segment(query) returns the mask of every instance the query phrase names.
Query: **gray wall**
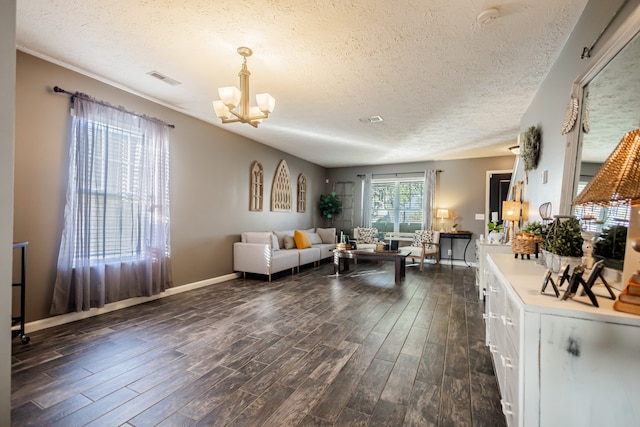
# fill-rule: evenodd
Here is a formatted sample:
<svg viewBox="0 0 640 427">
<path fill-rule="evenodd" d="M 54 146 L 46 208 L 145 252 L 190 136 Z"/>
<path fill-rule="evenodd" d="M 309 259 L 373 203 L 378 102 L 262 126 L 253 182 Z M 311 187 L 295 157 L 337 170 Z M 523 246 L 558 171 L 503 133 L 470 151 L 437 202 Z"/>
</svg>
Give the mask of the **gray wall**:
<svg viewBox="0 0 640 427">
<path fill-rule="evenodd" d="M 475 239 L 481 234 L 487 234 L 486 224 L 489 220 L 474 220 L 476 213 L 485 213 L 486 188 L 486 176 L 488 170 L 512 170 L 514 163 L 514 156 L 508 156 L 458 160 L 425 162 L 378 166 L 339 168 L 329 170 L 330 184 L 341 181 L 351 181 L 355 182 L 356 201 L 361 200 L 362 188 L 362 181 L 357 175 L 369 173 L 376 174 L 410 172 L 418 172 L 430 169 L 443 170 L 438 175 L 436 183 L 436 207 L 449 209 L 453 213 L 459 216 L 457 222 L 461 230 L 473 231 Z M 454 258 L 462 258 L 465 241 L 455 241 L 454 250 Z M 362 212 L 360 204 L 356 202 L 354 217 L 354 225 L 361 225 Z M 475 247 L 472 241 L 466 252 L 466 261 L 475 262 Z M 449 247 L 449 242 L 443 242 L 443 250 Z M 438 229 L 440 223 L 436 222 L 433 228 Z M 452 221 L 448 220 L 445 225 L 450 227 Z"/>
<path fill-rule="evenodd" d="M 172 262 L 174 285 L 179 286 L 232 273 L 232 245 L 242 231 L 306 228 L 323 225 L 316 207 L 316 201 L 325 188 L 326 170 L 321 167 L 216 127 L 27 54 L 17 52 L 17 81 L 14 239 L 29 241 L 27 320 L 31 321 L 48 317 L 60 240 L 66 190 L 68 155 L 69 99 L 67 95 L 55 94 L 48 89 L 56 85 L 70 91 L 80 91 L 115 105 L 162 119 L 177 126 L 170 134 L 170 168 Z M 271 184 L 276 168 L 282 159 L 286 160 L 291 174 L 295 197 L 296 180 L 299 173 L 306 174 L 308 187 L 307 213 L 287 212 L 269 212 Z M 251 164 L 256 160 L 261 161 L 265 171 L 265 208 L 263 212 L 249 212 L 249 181 Z"/>
<path fill-rule="evenodd" d="M 11 342 L 10 321 L 11 299 L 12 291 L 10 286 L 12 270 L 12 253 L 13 191 L 15 104 L 15 80 L 16 70 L 15 45 L 16 1 L 2 1 L 0 5 L 0 286 L 0 311 L 3 315 L 0 324 L 0 425 L 10 426 Z"/>
</svg>

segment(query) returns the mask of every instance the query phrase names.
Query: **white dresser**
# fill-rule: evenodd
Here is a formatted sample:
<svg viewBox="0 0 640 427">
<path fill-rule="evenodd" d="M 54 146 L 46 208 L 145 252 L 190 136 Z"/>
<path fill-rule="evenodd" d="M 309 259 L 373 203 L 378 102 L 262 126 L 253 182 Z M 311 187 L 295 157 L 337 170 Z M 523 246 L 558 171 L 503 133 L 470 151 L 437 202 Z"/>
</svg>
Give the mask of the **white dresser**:
<svg viewBox="0 0 640 427">
<path fill-rule="evenodd" d="M 530 260 L 514 259 L 512 254 L 490 254 L 487 262 L 486 333 L 502 397 L 502 406 L 509 426 L 580 426 L 640 426 L 640 317 L 612 310 L 613 301 L 604 297 L 607 293 L 603 285 L 593 286 L 601 308 L 593 307 L 586 296 L 563 301 L 555 297 L 549 284 L 545 295 L 540 293 L 545 268 Z"/>
<path fill-rule="evenodd" d="M 490 244 L 485 242 L 481 242 L 478 238 L 476 241 L 476 284 L 478 291 L 479 299 L 482 300 L 485 298 L 485 294 L 487 278 L 487 263 L 486 259 L 488 253 L 512 253 L 511 245 L 503 244 Z"/>
</svg>

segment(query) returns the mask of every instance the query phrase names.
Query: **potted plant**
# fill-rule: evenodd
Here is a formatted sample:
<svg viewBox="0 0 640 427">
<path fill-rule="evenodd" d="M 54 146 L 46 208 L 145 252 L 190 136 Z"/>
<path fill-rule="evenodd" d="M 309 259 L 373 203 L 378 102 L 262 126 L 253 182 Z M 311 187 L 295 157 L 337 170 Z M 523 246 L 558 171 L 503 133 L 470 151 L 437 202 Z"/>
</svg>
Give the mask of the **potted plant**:
<svg viewBox="0 0 640 427">
<path fill-rule="evenodd" d="M 503 224 L 495 223 L 496 222 L 491 222 L 487 225 L 489 230 L 488 239 L 488 243 L 500 243 L 504 237 L 504 233 L 502 232 L 503 228 Z"/>
<path fill-rule="evenodd" d="M 457 233 L 458 229 L 458 225 L 457 222 L 456 222 L 459 217 L 456 215 L 452 215 L 451 218 L 453 222 L 451 229 L 452 234 L 453 233 Z"/>
<path fill-rule="evenodd" d="M 542 223 L 538 221 L 533 221 L 535 222 L 530 222 L 526 224 L 525 225 L 522 229 L 522 232 L 524 232 L 535 235 L 536 236 L 542 236 L 543 232 L 543 227 Z"/>
<path fill-rule="evenodd" d="M 583 240 L 580 223 L 578 219 L 572 217 L 562 221 L 558 217 L 549 228 L 546 239 L 544 242 L 546 250 L 553 254 L 551 266 L 552 271 L 557 272 L 565 262 L 569 262 L 570 266 L 576 266 L 581 264 L 583 252 L 582 251 Z M 548 260 L 546 265 L 549 266 Z"/>
<path fill-rule="evenodd" d="M 334 215 L 342 213 L 342 202 L 334 191 L 329 194 L 327 195 L 320 195 L 319 208 L 322 216 L 329 220 L 333 219 Z"/>
<path fill-rule="evenodd" d="M 596 240 L 594 246 L 594 254 L 601 259 L 604 259 L 605 266 L 618 270 L 622 270 L 624 261 L 627 237 L 627 226 L 616 225 L 603 230 Z"/>
</svg>

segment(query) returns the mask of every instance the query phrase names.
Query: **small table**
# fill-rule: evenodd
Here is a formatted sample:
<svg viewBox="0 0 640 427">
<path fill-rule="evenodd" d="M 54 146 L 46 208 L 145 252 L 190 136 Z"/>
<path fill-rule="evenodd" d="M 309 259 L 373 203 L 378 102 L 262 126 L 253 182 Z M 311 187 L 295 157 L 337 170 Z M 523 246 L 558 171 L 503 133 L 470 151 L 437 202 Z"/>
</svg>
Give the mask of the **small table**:
<svg viewBox="0 0 640 427">
<path fill-rule="evenodd" d="M 11 325 L 12 339 L 18 336 L 20 337 L 23 344 L 26 344 L 30 342 L 30 338 L 25 333 L 25 315 L 26 281 L 26 249 L 29 242 L 21 242 L 17 243 L 13 243 L 12 248 L 14 249 L 19 249 L 21 253 L 20 274 L 20 281 L 17 283 L 12 283 L 12 287 L 20 287 L 20 315 L 11 317 Z M 13 329 L 15 325 L 17 328 Z"/>
<path fill-rule="evenodd" d="M 451 254 L 448 258 L 452 268 L 453 266 L 452 260 L 454 260 L 453 255 L 453 239 L 467 239 L 467 243 L 466 243 L 464 251 L 462 260 L 464 261 L 467 266 L 470 266 L 466 260 L 466 252 L 469 245 L 471 241 L 471 238 L 473 233 L 469 231 L 459 231 L 455 233 L 451 233 L 441 232 L 440 235 L 440 239 L 445 238 L 450 239 L 450 248 Z M 442 245 L 439 247 L 442 248 Z"/>
<path fill-rule="evenodd" d="M 340 261 L 342 258 L 343 271 L 349 271 L 349 259 L 367 259 L 383 261 L 394 261 L 395 265 L 395 284 L 400 285 L 405 276 L 406 260 L 408 253 L 401 253 L 397 251 L 382 251 L 366 250 L 334 250 L 334 273 L 339 276 L 340 270 Z"/>
</svg>

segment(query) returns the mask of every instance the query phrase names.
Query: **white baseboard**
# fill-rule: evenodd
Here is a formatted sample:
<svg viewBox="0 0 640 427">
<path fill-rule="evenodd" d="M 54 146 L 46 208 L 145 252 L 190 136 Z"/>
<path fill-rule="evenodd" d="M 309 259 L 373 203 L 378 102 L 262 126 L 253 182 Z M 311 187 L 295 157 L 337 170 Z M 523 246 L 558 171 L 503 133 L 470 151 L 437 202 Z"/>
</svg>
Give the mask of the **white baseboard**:
<svg viewBox="0 0 640 427">
<path fill-rule="evenodd" d="M 208 279 L 171 288 L 159 294 L 148 297 L 138 297 L 107 304 L 103 307 L 99 308 L 93 308 L 87 311 L 76 313 L 68 313 L 31 322 L 25 324 L 25 332 L 28 333 L 96 316 L 121 309 L 144 303 L 184 292 L 232 280 L 241 277 L 241 273 L 234 273 L 226 275 Z"/>
<path fill-rule="evenodd" d="M 474 262 L 466 262 L 462 260 L 453 260 L 451 261 L 447 259 L 443 259 L 441 258 L 440 262 L 441 264 L 458 266 L 469 267 L 477 267 L 476 263 Z"/>
</svg>

